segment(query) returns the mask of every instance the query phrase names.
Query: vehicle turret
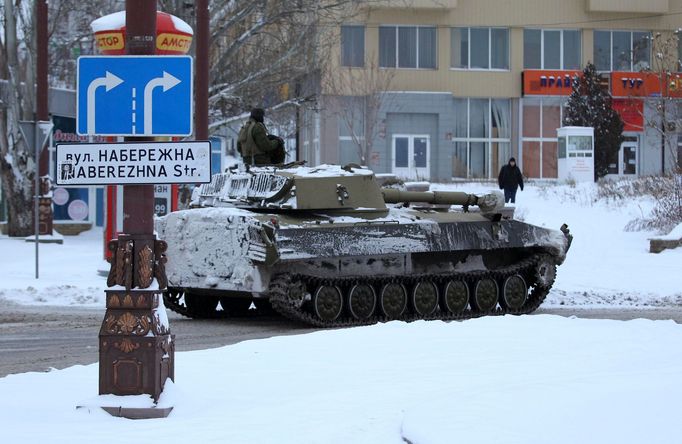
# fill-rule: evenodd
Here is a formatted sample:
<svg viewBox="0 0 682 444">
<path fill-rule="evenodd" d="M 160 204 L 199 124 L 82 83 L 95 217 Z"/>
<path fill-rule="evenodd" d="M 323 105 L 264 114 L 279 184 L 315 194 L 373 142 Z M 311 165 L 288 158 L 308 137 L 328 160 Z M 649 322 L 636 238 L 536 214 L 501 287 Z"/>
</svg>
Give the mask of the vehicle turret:
<svg viewBox="0 0 682 444">
<path fill-rule="evenodd" d="M 501 193 L 496 192 L 480 196 L 459 192 L 429 191 L 425 192 L 405 191 L 389 188 L 380 188 L 373 171 L 360 167 L 323 165 L 318 167 L 310 168 L 298 166 L 288 168 L 268 167 L 253 168 L 248 171 L 233 170 L 213 176 L 211 183 L 202 186 L 193 202 L 195 206 L 231 206 L 243 208 L 285 211 L 294 210 L 356 211 L 363 212 L 387 212 L 386 203 L 414 203 L 440 205 L 478 206 L 484 213 L 499 211 L 505 204 Z"/>
</svg>

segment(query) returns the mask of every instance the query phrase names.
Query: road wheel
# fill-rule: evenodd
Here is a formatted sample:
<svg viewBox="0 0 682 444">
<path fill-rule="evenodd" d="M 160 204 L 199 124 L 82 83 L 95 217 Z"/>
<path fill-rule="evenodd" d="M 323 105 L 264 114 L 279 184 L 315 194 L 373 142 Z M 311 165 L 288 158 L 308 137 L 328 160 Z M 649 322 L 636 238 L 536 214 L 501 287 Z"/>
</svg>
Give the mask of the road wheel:
<svg viewBox="0 0 682 444">
<path fill-rule="evenodd" d="M 466 308 L 469 301 L 469 289 L 466 283 L 460 280 L 449 280 L 446 285 L 442 297 L 442 308 L 449 313 L 455 314 L 463 312 Z"/>
<path fill-rule="evenodd" d="M 322 285 L 318 288 L 313 297 L 313 306 L 316 316 L 323 321 L 334 321 L 341 315 L 343 308 L 343 298 L 341 293 L 337 286 Z"/>
<path fill-rule="evenodd" d="M 376 304 L 376 294 L 372 286 L 365 284 L 355 284 L 350 290 L 348 294 L 348 308 L 351 315 L 354 319 L 361 320 L 365 320 L 371 317 L 374 312 Z"/>
<path fill-rule="evenodd" d="M 504 283 L 502 292 L 501 305 L 504 307 L 511 309 L 518 309 L 522 307 L 526 301 L 528 292 L 526 284 L 523 278 L 519 275 L 515 275 L 507 278 Z"/>
<path fill-rule="evenodd" d="M 498 286 L 495 280 L 490 278 L 486 278 L 478 281 L 475 286 L 473 302 L 473 306 L 480 312 L 487 312 L 493 310 L 497 304 L 498 300 Z"/>
<path fill-rule="evenodd" d="M 430 315 L 435 311 L 438 306 L 438 291 L 436 286 L 431 282 L 427 281 L 423 281 L 416 284 L 412 292 L 412 303 L 415 313 L 416 313 L 423 317 Z"/>
<path fill-rule="evenodd" d="M 402 316 L 406 310 L 407 306 L 407 293 L 403 285 L 396 283 L 388 283 L 383 286 L 380 295 L 380 304 L 382 312 L 388 319 L 396 319 Z"/>
</svg>

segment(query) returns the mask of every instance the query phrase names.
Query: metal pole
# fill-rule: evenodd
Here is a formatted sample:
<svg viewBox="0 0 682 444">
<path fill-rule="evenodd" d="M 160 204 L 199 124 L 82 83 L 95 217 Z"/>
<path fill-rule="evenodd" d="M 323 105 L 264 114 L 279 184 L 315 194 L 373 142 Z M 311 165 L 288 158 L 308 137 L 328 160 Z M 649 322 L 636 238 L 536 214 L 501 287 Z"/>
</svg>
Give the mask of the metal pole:
<svg viewBox="0 0 682 444">
<path fill-rule="evenodd" d="M 35 278 L 39 280 L 39 207 L 40 185 L 40 164 L 39 160 L 40 156 L 39 125 L 38 126 L 37 116 L 34 116 L 34 138 L 35 160 L 34 200 L 34 231 L 35 239 L 34 237 L 35 245 Z"/>
<path fill-rule="evenodd" d="M 48 9 L 46 0 L 39 0 L 36 2 L 37 38 L 36 97 L 36 105 L 37 121 L 47 121 L 49 117 L 48 104 L 48 34 L 47 30 L 48 24 Z M 45 168 L 49 167 L 47 158 L 43 166 Z M 47 174 L 46 169 L 42 174 Z"/>
<path fill-rule="evenodd" d="M 661 137 L 661 152 L 662 172 L 662 176 L 665 176 L 666 171 L 665 164 L 665 159 L 666 137 L 666 104 L 663 98 L 662 101 L 663 101 L 662 106 L 662 120 L 661 124 L 662 128 Z"/>
<path fill-rule="evenodd" d="M 195 69 L 195 140 L 208 140 L 209 135 L 208 126 L 208 96 L 209 74 L 209 21 L 208 0 L 196 0 L 196 46 Z"/>
<path fill-rule="evenodd" d="M 40 134 L 39 121 L 47 121 L 49 116 L 48 109 L 48 35 L 47 31 L 48 19 L 48 9 L 46 0 L 38 0 L 35 7 L 36 29 L 36 112 L 34 116 L 34 133 L 35 165 L 34 196 L 35 266 L 35 278 L 39 280 L 39 246 L 40 234 L 39 213 L 41 189 L 41 175 L 49 174 L 49 159 L 41 157 L 42 147 L 40 141 Z"/>
<path fill-rule="evenodd" d="M 38 135 L 40 130 L 38 122 L 49 120 L 48 97 L 48 66 L 49 62 L 48 47 L 48 6 L 46 0 L 37 0 L 36 5 L 36 120 L 36 145 L 38 142 Z M 39 153 L 35 160 L 39 165 L 38 171 L 40 177 L 49 176 L 49 149 L 41 144 L 41 146 L 37 147 Z M 43 234 L 52 235 L 52 221 L 53 217 L 51 204 L 42 209 L 47 212 L 44 216 Z M 38 188 L 36 194 L 42 196 L 42 190 Z"/>
<path fill-rule="evenodd" d="M 156 0 L 126 0 L 126 52 L 130 55 L 154 55 L 156 50 L 156 16 L 157 4 Z M 125 185 L 123 192 L 123 232 L 127 234 L 153 234 L 154 185 Z M 126 138 L 126 140 L 145 141 L 151 141 L 155 138 Z"/>
</svg>

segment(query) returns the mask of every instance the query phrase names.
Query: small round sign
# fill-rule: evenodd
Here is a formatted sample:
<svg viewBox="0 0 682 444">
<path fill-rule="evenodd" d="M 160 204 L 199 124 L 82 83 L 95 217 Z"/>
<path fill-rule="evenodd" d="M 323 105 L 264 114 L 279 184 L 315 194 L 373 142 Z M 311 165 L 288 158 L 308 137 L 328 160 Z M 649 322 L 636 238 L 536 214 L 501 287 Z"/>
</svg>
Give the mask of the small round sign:
<svg viewBox="0 0 682 444">
<path fill-rule="evenodd" d="M 69 199 L 69 195 L 68 191 L 64 188 L 63 187 L 59 187 L 53 190 L 53 202 L 57 205 L 63 205 L 67 203 Z"/>
<path fill-rule="evenodd" d="M 85 220 L 88 216 L 89 210 L 88 204 L 82 200 L 78 199 L 71 202 L 68 207 L 67 211 L 70 218 L 77 221 Z"/>
</svg>

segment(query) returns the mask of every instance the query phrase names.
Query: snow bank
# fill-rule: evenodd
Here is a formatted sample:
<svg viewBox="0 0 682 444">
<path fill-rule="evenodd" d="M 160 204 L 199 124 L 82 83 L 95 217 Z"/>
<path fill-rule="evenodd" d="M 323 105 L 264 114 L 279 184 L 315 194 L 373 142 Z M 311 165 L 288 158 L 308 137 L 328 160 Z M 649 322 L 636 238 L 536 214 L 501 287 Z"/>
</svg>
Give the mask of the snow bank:
<svg viewBox="0 0 682 444">
<path fill-rule="evenodd" d="M 666 235 L 654 237 L 653 239 L 668 240 L 678 240 L 682 239 L 682 224 L 678 224 L 672 231 Z"/>
<path fill-rule="evenodd" d="M 679 443 L 679 404 L 682 394 L 679 376 L 682 372 L 682 327 L 671 321 L 621 321 L 587 320 L 546 315 L 478 319 L 465 322 L 395 322 L 368 327 L 330 331 L 245 342 L 224 348 L 176 354 L 176 384 L 165 402 L 176 406 L 166 420 L 131 421 L 112 417 L 93 408 L 89 413 L 74 407 L 97 394 L 97 364 L 44 373 L 13 374 L 0 380 L 0 410 L 4 442 L 77 443 L 143 441 L 221 443 L 401 443 L 534 443 L 616 442 L 623 444 L 648 442 Z"/>
</svg>

